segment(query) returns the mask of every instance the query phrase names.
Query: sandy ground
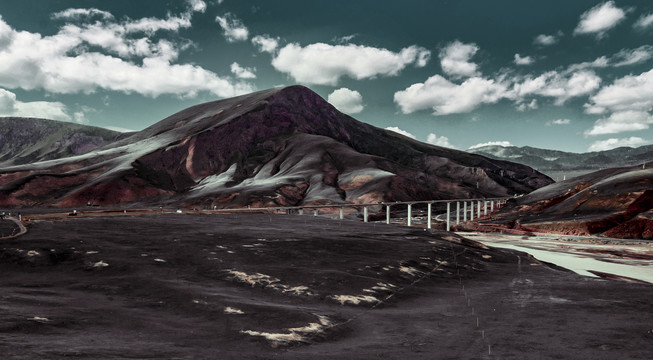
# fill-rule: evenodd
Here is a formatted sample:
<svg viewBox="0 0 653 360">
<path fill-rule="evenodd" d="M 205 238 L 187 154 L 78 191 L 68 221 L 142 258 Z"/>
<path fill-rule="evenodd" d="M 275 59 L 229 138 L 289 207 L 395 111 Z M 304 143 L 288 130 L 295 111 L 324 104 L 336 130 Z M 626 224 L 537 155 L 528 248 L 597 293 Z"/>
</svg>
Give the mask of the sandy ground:
<svg viewBox="0 0 653 360">
<path fill-rule="evenodd" d="M 31 221 L 28 234 L 0 242 L 0 354 L 9 359 L 109 358 L 334 359 L 580 359 L 648 359 L 653 351 L 653 286 L 587 277 L 550 267 L 524 254 L 508 250 L 483 248 L 452 234 L 398 226 L 335 220 L 310 216 L 260 215 L 173 215 L 79 218 Z"/>
</svg>

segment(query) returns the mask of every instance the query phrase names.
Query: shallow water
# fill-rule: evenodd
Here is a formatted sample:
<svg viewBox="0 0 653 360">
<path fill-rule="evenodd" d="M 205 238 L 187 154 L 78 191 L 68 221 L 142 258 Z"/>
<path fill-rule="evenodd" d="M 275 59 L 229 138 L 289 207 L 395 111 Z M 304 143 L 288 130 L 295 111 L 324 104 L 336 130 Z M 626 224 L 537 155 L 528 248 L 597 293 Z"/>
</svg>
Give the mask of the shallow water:
<svg viewBox="0 0 653 360">
<path fill-rule="evenodd" d="M 469 238 L 483 243 L 489 246 L 526 252 L 539 260 L 561 266 L 584 276 L 597 277 L 591 270 L 635 279 L 653 284 L 653 243 L 646 243 L 626 245 L 621 245 L 617 239 L 614 245 L 596 244 L 591 244 L 579 242 L 560 241 L 548 236 L 544 237 L 535 236 L 529 237 L 510 235 L 502 235 L 471 233 L 462 234 Z M 628 253 L 635 253 L 639 255 L 651 255 L 651 260 L 628 257 Z M 623 256 L 618 256 L 604 252 L 609 251 L 624 251 Z"/>
</svg>

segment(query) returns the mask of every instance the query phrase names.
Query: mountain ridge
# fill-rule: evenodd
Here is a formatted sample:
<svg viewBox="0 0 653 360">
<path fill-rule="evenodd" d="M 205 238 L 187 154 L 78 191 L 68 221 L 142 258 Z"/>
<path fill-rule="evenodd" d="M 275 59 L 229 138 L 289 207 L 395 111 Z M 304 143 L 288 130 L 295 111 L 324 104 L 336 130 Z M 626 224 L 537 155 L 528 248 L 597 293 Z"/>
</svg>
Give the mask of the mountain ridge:
<svg viewBox="0 0 653 360">
<path fill-rule="evenodd" d="M 525 166 L 427 144 L 358 121 L 340 112 L 311 90 L 301 85 L 260 91 L 237 97 L 200 104 L 178 112 L 143 130 L 84 155 L 0 169 L 0 204 L 20 206 L 24 202 L 68 206 L 90 203 L 103 205 L 146 201 L 179 203 L 196 206 L 262 206 L 325 203 L 412 200 L 480 196 L 502 196 L 528 192 L 551 182 L 549 178 Z M 51 182 L 63 184 L 54 192 L 42 191 L 51 186 Z"/>
</svg>

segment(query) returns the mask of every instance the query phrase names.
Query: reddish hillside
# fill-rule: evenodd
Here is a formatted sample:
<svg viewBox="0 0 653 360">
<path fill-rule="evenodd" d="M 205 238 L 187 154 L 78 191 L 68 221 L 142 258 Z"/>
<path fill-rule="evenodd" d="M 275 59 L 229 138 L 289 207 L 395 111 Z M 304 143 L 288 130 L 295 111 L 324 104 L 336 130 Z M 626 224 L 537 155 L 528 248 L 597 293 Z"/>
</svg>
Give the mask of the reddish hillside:
<svg viewBox="0 0 653 360">
<path fill-rule="evenodd" d="M 426 144 L 358 121 L 338 111 L 315 93 L 303 86 L 291 86 L 198 105 L 179 112 L 127 138 L 85 155 L 0 169 L 0 206 L 21 206 L 44 205 L 70 206 L 90 203 L 102 205 L 139 202 L 152 204 L 169 203 L 220 207 L 253 205 L 258 206 L 407 200 L 502 196 L 528 192 L 553 182 L 549 178 L 526 166 Z"/>
</svg>

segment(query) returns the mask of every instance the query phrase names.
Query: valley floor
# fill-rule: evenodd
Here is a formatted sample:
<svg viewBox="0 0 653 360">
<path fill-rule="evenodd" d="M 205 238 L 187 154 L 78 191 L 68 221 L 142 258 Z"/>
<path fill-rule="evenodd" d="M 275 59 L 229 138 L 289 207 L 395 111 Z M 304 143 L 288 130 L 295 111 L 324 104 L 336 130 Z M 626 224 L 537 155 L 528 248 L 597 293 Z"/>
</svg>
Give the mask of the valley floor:
<svg viewBox="0 0 653 360">
<path fill-rule="evenodd" d="M 615 358 L 648 359 L 653 351 L 652 285 L 586 277 L 549 266 L 521 252 L 489 248 L 451 233 L 309 216 L 265 215 L 200 215 L 170 214 L 151 216 L 82 217 L 54 220 L 31 220 L 28 234 L 0 242 L 0 354 L 9 359 L 109 358 L 332 359 L 544 359 Z"/>
</svg>

